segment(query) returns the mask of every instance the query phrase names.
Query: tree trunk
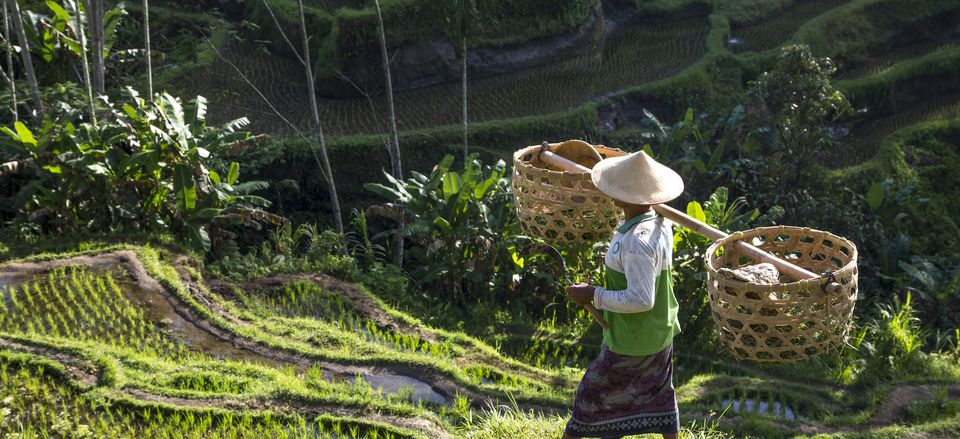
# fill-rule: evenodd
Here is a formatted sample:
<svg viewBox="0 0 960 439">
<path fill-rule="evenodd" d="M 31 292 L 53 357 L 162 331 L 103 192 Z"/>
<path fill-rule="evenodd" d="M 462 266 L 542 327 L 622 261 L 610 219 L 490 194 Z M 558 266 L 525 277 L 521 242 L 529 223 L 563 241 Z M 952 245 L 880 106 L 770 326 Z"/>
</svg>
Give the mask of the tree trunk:
<svg viewBox="0 0 960 439">
<path fill-rule="evenodd" d="M 17 95 L 15 71 L 13 61 L 12 37 L 9 24 L 10 16 L 8 7 L 6 3 L 2 4 L 3 10 L 3 18 L 4 22 L 3 27 L 3 34 L 8 46 L 7 54 L 7 65 L 9 81 L 9 86 L 11 93 L 12 108 L 11 108 L 13 117 L 15 122 L 19 120 L 17 104 Z"/>
<path fill-rule="evenodd" d="M 152 64 L 151 44 L 150 39 L 149 8 L 148 0 L 143 0 L 144 18 L 143 16 L 144 28 L 144 37 L 146 56 L 146 60 L 147 80 L 149 101 L 152 101 L 154 93 L 153 87 Z"/>
<path fill-rule="evenodd" d="M 94 92 L 99 96 L 105 94 L 104 47 L 104 42 L 103 38 L 104 28 L 104 0 L 88 0 L 87 19 L 90 30 L 92 57 L 92 75 Z"/>
<path fill-rule="evenodd" d="M 378 20 L 381 51 L 385 78 L 386 94 L 391 135 L 391 143 L 390 148 L 392 172 L 393 176 L 397 178 L 402 178 L 402 170 L 395 111 L 392 87 L 392 82 L 389 64 L 389 58 L 385 38 L 384 25 L 379 4 L 379 0 L 375 0 L 374 2 Z"/>
<path fill-rule="evenodd" d="M 35 104 L 37 116 L 42 120 L 43 114 L 43 107 L 40 95 L 39 88 L 34 67 L 30 53 L 28 40 L 24 29 L 19 5 L 17 0 L 6 0 L 7 4 L 10 8 L 15 29 L 17 33 L 24 70 L 31 90 L 32 99 Z"/>
<path fill-rule="evenodd" d="M 81 11 L 78 9 L 75 16 L 75 23 L 81 47 L 81 59 L 85 83 L 88 96 L 89 108 L 91 120 L 95 127 L 97 123 L 96 118 L 95 104 L 93 96 L 93 85 L 92 85 L 90 68 L 87 57 L 87 45 L 86 38 L 81 17 Z M 90 21 L 89 12 L 89 7 L 82 13 L 87 16 L 87 20 Z"/>
<path fill-rule="evenodd" d="M 389 58 L 385 38 L 384 24 L 379 3 L 379 0 L 374 0 L 375 9 L 377 14 L 381 51 L 382 56 L 386 87 L 386 93 L 388 108 L 388 116 L 391 132 L 391 142 L 388 148 L 391 157 L 392 175 L 399 180 L 403 179 L 395 112 L 391 77 L 389 65 Z M 401 235 L 397 234 L 395 239 L 396 249 L 394 262 L 399 266 L 402 266 L 403 254 L 403 239 Z M 404 224 L 401 220 L 400 227 L 402 228 Z"/>
<path fill-rule="evenodd" d="M 342 236 L 344 235 L 344 229 L 338 196 L 332 171 L 325 145 L 325 140 L 318 110 L 315 91 L 314 77 L 312 71 L 311 56 L 302 0 L 298 0 L 298 4 L 300 16 L 300 26 L 303 39 L 303 62 L 305 70 L 309 99 L 317 135 L 319 139 L 324 178 L 326 178 L 332 205 L 335 226 L 338 233 Z"/>
<path fill-rule="evenodd" d="M 468 154 L 468 121 L 467 88 L 467 41 L 465 35 L 462 39 L 462 51 L 461 55 L 462 61 L 462 102 L 463 106 L 462 110 L 463 114 L 463 144 L 464 166 L 466 165 Z"/>
</svg>

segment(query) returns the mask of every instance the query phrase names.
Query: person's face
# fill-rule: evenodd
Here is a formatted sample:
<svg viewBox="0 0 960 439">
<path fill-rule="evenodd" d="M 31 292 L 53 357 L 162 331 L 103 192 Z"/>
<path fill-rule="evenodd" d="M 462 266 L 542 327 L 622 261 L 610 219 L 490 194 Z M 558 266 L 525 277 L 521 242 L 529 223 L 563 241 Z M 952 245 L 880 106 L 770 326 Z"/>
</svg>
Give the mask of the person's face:
<svg viewBox="0 0 960 439">
<path fill-rule="evenodd" d="M 648 210 L 650 206 L 646 205 L 639 205 L 630 203 L 615 199 L 613 199 L 614 205 L 619 208 L 627 212 L 631 212 L 644 211 Z"/>
</svg>

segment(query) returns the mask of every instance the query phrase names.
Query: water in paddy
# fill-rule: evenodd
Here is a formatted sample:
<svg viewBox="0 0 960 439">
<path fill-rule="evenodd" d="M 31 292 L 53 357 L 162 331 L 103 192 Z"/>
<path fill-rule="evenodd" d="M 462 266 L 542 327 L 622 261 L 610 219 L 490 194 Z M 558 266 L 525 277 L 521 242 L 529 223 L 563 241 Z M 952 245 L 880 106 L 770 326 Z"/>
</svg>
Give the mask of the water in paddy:
<svg viewBox="0 0 960 439">
<path fill-rule="evenodd" d="M 442 405 L 446 405 L 448 402 L 447 398 L 437 392 L 428 384 L 422 381 L 412 377 L 386 373 L 383 374 L 363 375 L 362 379 L 374 388 L 381 388 L 384 393 L 396 393 L 400 391 L 402 387 L 413 388 L 413 399 L 427 401 Z"/>
<path fill-rule="evenodd" d="M 789 421 L 803 420 L 807 420 L 806 417 L 797 415 L 792 408 L 778 401 L 769 402 L 762 399 L 748 398 L 744 400 L 732 400 L 724 399 L 721 404 L 723 409 L 729 408 L 733 411 L 739 413 L 756 413 L 769 416 L 779 417 Z"/>
<path fill-rule="evenodd" d="M 27 281 L 31 278 L 22 274 L 5 272 L 0 274 L 0 292 L 2 292 L 2 298 L 6 307 L 9 308 L 14 305 L 10 294 L 11 288 L 15 288 Z"/>
<path fill-rule="evenodd" d="M 140 305 L 148 318 L 180 340 L 191 349 L 212 356 L 227 359 L 257 363 L 279 368 L 289 367 L 291 364 L 239 348 L 192 323 L 178 313 L 169 299 L 157 291 L 144 290 L 131 281 L 124 279 L 120 285 L 131 301 Z"/>
</svg>

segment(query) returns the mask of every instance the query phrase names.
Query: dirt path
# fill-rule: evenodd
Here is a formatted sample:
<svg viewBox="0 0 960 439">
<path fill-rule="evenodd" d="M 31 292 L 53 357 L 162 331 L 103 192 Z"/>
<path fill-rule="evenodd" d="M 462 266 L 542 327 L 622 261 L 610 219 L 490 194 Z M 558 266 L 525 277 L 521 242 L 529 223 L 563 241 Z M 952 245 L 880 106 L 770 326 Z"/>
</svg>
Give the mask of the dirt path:
<svg viewBox="0 0 960 439">
<path fill-rule="evenodd" d="M 931 399 L 938 390 L 943 387 L 947 387 L 948 399 L 960 400 L 960 384 L 947 385 L 927 384 L 922 385 L 901 385 L 897 386 L 893 389 L 880 407 L 876 410 L 868 423 L 869 426 L 877 427 L 892 424 L 903 418 L 909 405 L 915 402 L 924 400 Z"/>
<path fill-rule="evenodd" d="M 88 360 L 78 355 L 54 349 L 44 346 L 40 346 L 29 344 L 7 339 L 0 337 L 0 349 L 5 349 L 17 352 L 22 352 L 40 356 L 57 362 L 64 366 L 69 378 L 81 383 L 85 386 L 89 388 L 96 386 L 98 382 L 98 371 L 95 365 Z"/>
<path fill-rule="evenodd" d="M 128 397 L 139 400 L 189 408 L 216 408 L 239 411 L 250 410 L 267 410 L 284 415 L 297 415 L 308 418 L 323 414 L 346 418 L 361 419 L 395 426 L 422 433 L 427 437 L 444 439 L 453 437 L 439 425 L 426 419 L 388 415 L 362 408 L 354 408 L 319 402 L 271 399 L 202 398 L 183 398 L 158 395 L 135 388 L 126 388 L 112 394 L 118 397 Z"/>
</svg>

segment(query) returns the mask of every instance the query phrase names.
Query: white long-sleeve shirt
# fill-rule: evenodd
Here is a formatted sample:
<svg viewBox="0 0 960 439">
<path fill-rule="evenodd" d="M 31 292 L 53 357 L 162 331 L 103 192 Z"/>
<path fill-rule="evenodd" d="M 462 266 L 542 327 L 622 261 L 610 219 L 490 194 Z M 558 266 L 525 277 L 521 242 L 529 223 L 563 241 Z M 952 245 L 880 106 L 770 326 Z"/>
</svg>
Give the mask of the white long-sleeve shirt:
<svg viewBox="0 0 960 439">
<path fill-rule="evenodd" d="M 619 313 L 636 313 L 650 311 L 655 305 L 656 280 L 663 270 L 669 270 L 672 259 L 673 243 L 672 223 L 652 211 L 629 220 L 618 229 L 613 238 L 605 258 L 607 270 L 614 270 L 626 276 L 627 285 L 626 289 L 610 290 L 601 286 L 595 287 L 593 303 L 596 308 Z"/>
</svg>

